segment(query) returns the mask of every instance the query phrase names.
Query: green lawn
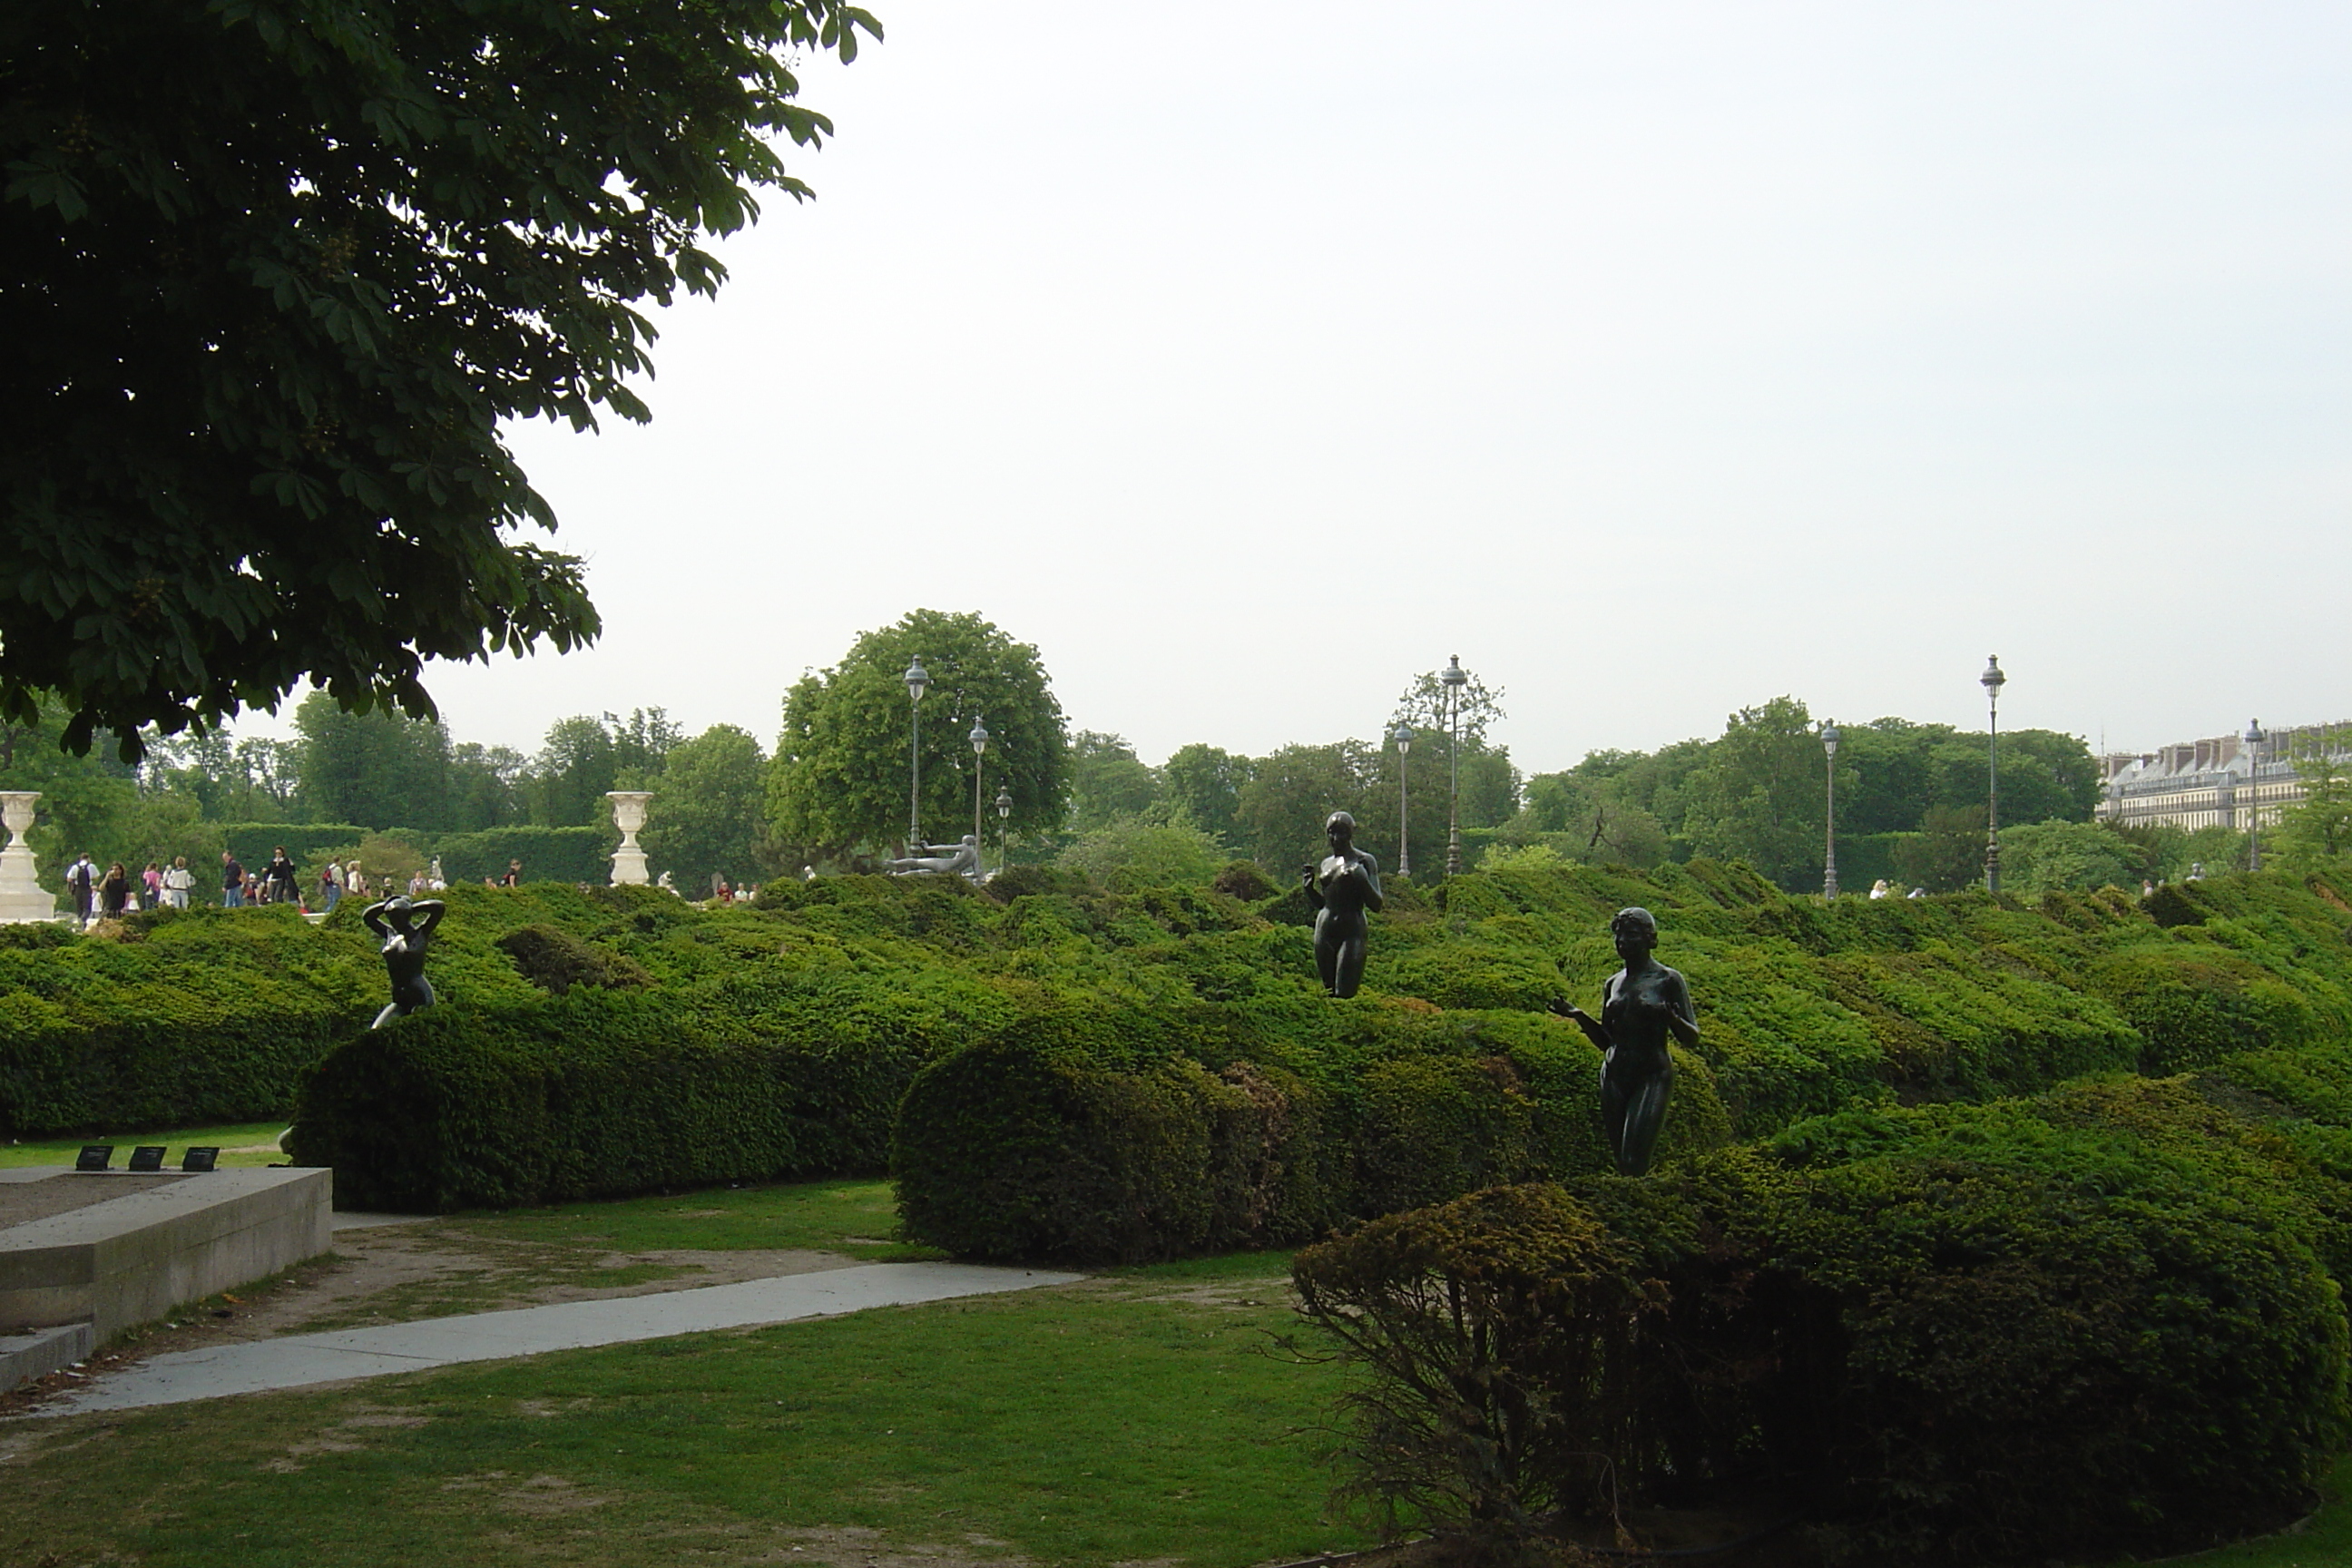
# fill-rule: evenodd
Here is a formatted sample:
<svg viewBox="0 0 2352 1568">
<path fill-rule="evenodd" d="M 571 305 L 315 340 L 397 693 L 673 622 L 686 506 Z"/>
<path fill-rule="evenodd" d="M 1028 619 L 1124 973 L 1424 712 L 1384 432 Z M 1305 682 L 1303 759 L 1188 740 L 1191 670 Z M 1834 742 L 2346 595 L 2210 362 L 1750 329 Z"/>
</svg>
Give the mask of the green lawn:
<svg viewBox="0 0 2352 1568">
<path fill-rule="evenodd" d="M 1111 1272 L 1077 1285 L 725 1334 L 711 1334 L 132 1414 L 0 1424 L 0 1562 L 320 1568 L 404 1563 L 652 1564 L 984 1563 L 1021 1556 L 1041 1565 L 1147 1562 L 1234 1568 L 1367 1542 L 1362 1531 L 1328 1515 L 1328 1473 L 1318 1457 L 1339 1372 L 1268 1353 L 1274 1337 L 1292 1331 L 1285 1254 L 1267 1252 Z M 871 1258 L 928 1255 L 892 1241 L 888 1184 L 845 1179 L 456 1217 L 434 1223 L 537 1270 L 586 1270 L 613 1255 L 674 1249 L 820 1248 Z M 2334 1474 L 2327 1506 L 2306 1531 L 2182 1560 L 2195 1568 L 2334 1568 L 2352 1561 L 2352 1461 Z M 399 1319 L 468 1309 L 460 1280 L 371 1302 Z"/>
<path fill-rule="evenodd" d="M 1328 1480 L 1311 1431 L 1335 1391 L 1335 1369 L 1266 1355 L 1270 1336 L 1290 1328 L 1280 1258 L 1264 1256 L 1213 1268 L 1130 1271 L 1070 1287 L 373 1381 L 349 1388 L 0 1426 L 1 1560 L 191 1564 L 299 1568 L 390 1563 L 865 1563 L 934 1546 L 968 1559 L 1097 1564 L 1141 1559 L 1233 1568 L 1362 1542 L 1361 1533 L 1323 1521 Z"/>
<path fill-rule="evenodd" d="M 869 1262 L 944 1258 L 939 1250 L 895 1241 L 898 1224 L 893 1189 L 888 1182 L 866 1177 L 698 1191 L 687 1194 L 574 1204 L 505 1213 L 469 1214 L 444 1223 L 485 1241 L 550 1246 L 593 1245 L 609 1252 L 698 1249 L 811 1248 L 840 1252 Z"/>
<path fill-rule="evenodd" d="M 2324 1503 L 2318 1513 L 2300 1533 L 2284 1534 L 2173 1561 L 2173 1568 L 2342 1568 L 2352 1562 L 2352 1456 L 2339 1460 L 2330 1479 L 2323 1485 Z"/>
<path fill-rule="evenodd" d="M 117 1146 L 112 1163 L 118 1170 L 126 1165 L 134 1145 L 161 1143 L 167 1147 L 165 1169 L 176 1170 L 186 1146 L 219 1146 L 221 1166 L 265 1166 L 285 1163 L 286 1157 L 274 1143 L 288 1123 L 281 1120 L 268 1122 L 154 1131 L 112 1132 L 72 1139 L 0 1143 L 0 1166 L 72 1165 L 83 1144 L 109 1142 Z"/>
</svg>

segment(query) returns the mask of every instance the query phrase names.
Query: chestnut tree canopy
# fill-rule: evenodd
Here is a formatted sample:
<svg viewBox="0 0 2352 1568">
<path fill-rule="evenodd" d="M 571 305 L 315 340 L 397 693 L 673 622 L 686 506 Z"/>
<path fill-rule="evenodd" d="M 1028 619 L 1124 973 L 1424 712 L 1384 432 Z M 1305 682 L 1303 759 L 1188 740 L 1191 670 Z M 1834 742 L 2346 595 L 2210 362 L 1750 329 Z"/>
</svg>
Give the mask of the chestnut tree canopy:
<svg viewBox="0 0 2352 1568">
<path fill-rule="evenodd" d="M 433 714 L 423 662 L 580 645 L 600 629 L 577 560 L 521 537 L 554 520 L 499 437 L 501 420 L 542 415 L 592 428 L 600 410 L 646 419 L 626 378 L 650 369 L 645 302 L 715 292 L 725 270 L 699 244 L 753 220 L 761 187 L 805 196 L 775 149 L 819 143 L 831 123 L 796 101 L 795 57 L 829 51 L 846 62 L 879 26 L 863 9 L 819 0 L 12 0 L 0 27 L 0 721 L 31 722 L 48 691 L 72 714 L 64 743 L 80 751 L 103 729 L 135 756 L 142 730 L 173 733 L 281 699 L 305 678 L 346 707 Z"/>
</svg>

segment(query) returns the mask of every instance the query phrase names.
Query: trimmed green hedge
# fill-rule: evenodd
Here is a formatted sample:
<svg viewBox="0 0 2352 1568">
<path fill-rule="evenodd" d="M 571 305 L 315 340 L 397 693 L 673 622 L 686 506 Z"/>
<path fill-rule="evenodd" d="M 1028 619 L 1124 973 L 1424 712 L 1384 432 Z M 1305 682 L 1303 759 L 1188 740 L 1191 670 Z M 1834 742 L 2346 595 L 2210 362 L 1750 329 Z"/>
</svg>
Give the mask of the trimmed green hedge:
<svg viewBox="0 0 2352 1568">
<path fill-rule="evenodd" d="M 1171 1013 L 1064 1005 L 1027 1017 L 929 1066 L 912 1082 L 898 1115 L 893 1168 L 908 1234 L 962 1255 L 1132 1263 L 1234 1247 L 1295 1245 L 1348 1219 L 1407 1208 L 1504 1181 L 1597 1171 L 1609 1163 L 1598 1124 L 1598 1052 L 1559 1019 L 1440 1014 L 1434 1009 L 1334 1007 L 1325 1000 L 1315 1048 L 1279 1048 L 1237 1037 L 1213 1008 Z M 1727 1141 L 1730 1131 L 1703 1061 L 1676 1050 L 1680 1074 L 1661 1159 L 1669 1163 Z"/>
<path fill-rule="evenodd" d="M 895 1106 L 918 1064 L 918 1049 L 867 1048 L 845 1064 L 834 1041 L 758 1032 L 744 1020 L 707 1013 L 682 1015 L 674 1001 L 646 993 L 583 988 L 529 1003 L 433 1008 L 347 1040 L 321 1062 L 305 1082 L 288 1149 L 297 1163 L 334 1166 L 339 1205 L 411 1212 L 498 1207 L 747 1180 L 774 1180 L 880 1166 Z"/>
<path fill-rule="evenodd" d="M 2120 1081 L 1995 1105 L 1854 1113 L 1795 1128 L 1761 1150 L 1727 1150 L 1638 1183 L 1604 1175 L 1559 1187 L 1504 1188 L 1390 1218 L 1299 1254 L 1295 1268 L 1307 1309 L 1370 1374 L 1349 1400 L 1360 1487 L 1475 1534 L 1528 1536 L 1554 1505 L 1598 1519 L 1669 1497 L 1703 1502 L 1711 1482 L 1760 1482 L 1807 1512 L 1815 1548 L 1832 1561 L 1977 1562 L 2183 1551 L 2294 1518 L 2347 1438 L 2347 1329 L 2338 1289 L 2314 1243 L 2334 1223 L 2300 1186 L 2305 1169 L 2181 1084 Z"/>
<path fill-rule="evenodd" d="M 234 910 L 201 907 L 133 915 L 128 940 L 100 940 L 47 927 L 37 940 L 0 942 L 0 1136 L 21 1138 L 261 1120 L 287 1114 L 301 1074 L 371 1015 L 384 982 L 370 946 L 314 932 L 290 907 Z"/>
<path fill-rule="evenodd" d="M 612 877 L 612 857 L 621 841 L 617 828 L 605 825 L 571 827 L 512 826 L 437 837 L 424 852 L 441 862 L 445 879 L 451 883 L 475 883 L 504 876 L 511 860 L 520 860 L 528 881 L 607 884 Z"/>
</svg>

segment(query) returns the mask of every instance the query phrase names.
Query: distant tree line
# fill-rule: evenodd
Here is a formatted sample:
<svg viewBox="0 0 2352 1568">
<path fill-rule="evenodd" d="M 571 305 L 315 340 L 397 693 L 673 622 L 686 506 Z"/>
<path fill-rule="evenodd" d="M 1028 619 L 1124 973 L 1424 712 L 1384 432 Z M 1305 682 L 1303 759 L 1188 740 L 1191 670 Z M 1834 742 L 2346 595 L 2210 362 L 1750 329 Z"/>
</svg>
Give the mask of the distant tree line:
<svg viewBox="0 0 2352 1568">
<path fill-rule="evenodd" d="M 58 748 L 72 716 L 53 702 L 35 723 L 0 727 L 0 785 L 45 792 L 33 844 L 49 878 L 82 848 L 107 859 L 218 858 L 225 828 L 315 824 L 394 834 L 413 859 L 441 837 L 608 826 L 607 791 L 645 788 L 656 796 L 643 840 L 653 866 L 697 897 L 719 875 L 737 884 L 809 870 L 871 870 L 906 849 L 918 809 L 922 839 L 950 842 L 979 826 L 988 861 L 1049 862 L 1129 882 L 1204 880 L 1237 858 L 1284 882 L 1318 851 L 1328 814 L 1349 810 L 1361 843 L 1395 876 L 1402 834 L 1417 880 L 1444 873 L 1451 791 L 1456 788 L 1465 868 L 1515 859 L 1653 866 L 1696 858 L 1744 861 L 1790 891 L 1821 885 L 1830 763 L 1807 705 L 1786 695 L 1729 714 L 1723 733 L 1645 752 L 1594 751 L 1571 768 L 1524 777 L 1491 734 L 1504 695 L 1474 678 L 1463 688 L 1451 733 L 1437 671 L 1411 679 L 1373 738 L 1294 744 L 1255 757 L 1195 742 L 1150 766 L 1120 734 L 1068 727 L 1036 651 L 976 616 L 919 610 L 860 637 L 837 666 L 807 674 L 786 693 L 775 755 L 747 730 L 722 723 L 688 737 L 659 706 L 558 720 L 533 752 L 454 740 L 440 721 L 344 710 L 321 691 L 302 701 L 287 741 L 211 732 L 148 740 L 143 763 L 123 763 L 110 744 L 75 757 Z M 1986 819 L 1987 736 L 1885 717 L 1843 727 L 1835 768 L 1840 871 L 1850 891 L 1885 876 L 1900 888 L 1958 889 L 1981 878 Z M 2000 792 L 2005 883 L 2019 891 L 2132 883 L 2244 864 L 2246 836 L 2226 829 L 2121 828 L 2093 821 L 2101 784 L 2081 738 L 2023 729 L 2000 737 Z M 2316 865 L 2352 860 L 2352 785 L 2339 739 L 2297 758 L 2311 799 L 2263 835 L 2266 861 Z M 913 795 L 909 753 L 920 744 L 921 795 Z M 928 677 L 919 703 L 906 683 L 916 667 Z"/>
</svg>

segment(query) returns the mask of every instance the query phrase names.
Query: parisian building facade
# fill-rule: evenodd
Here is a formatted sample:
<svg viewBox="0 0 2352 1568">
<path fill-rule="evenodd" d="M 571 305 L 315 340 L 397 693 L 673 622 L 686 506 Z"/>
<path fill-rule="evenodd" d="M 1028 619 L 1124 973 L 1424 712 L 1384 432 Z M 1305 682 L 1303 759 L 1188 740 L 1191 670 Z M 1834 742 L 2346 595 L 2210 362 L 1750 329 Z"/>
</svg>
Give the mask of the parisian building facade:
<svg viewBox="0 0 2352 1568">
<path fill-rule="evenodd" d="M 2343 761 L 2352 750 L 2352 722 L 2276 729 L 2251 748 L 2241 735 L 2230 734 L 2176 743 L 2151 753 L 2111 753 L 2099 759 L 2105 795 L 2095 810 L 2098 817 L 2126 825 L 2165 825 L 2188 829 L 2219 826 L 2239 830 L 2274 824 L 2282 811 L 2304 799 L 2305 788 L 2295 771 L 2294 759 L 2324 750 Z"/>
</svg>

